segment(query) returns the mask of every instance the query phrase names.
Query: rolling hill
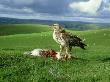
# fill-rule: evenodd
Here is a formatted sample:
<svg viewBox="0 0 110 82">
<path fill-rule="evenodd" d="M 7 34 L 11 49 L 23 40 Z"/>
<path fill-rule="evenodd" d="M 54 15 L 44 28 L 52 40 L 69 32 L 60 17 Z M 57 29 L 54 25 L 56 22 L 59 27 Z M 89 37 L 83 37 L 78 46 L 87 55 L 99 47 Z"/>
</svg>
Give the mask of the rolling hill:
<svg viewBox="0 0 110 82">
<path fill-rule="evenodd" d="M 47 25 L 33 24 L 3 24 L 1 25 L 0 26 L 0 36 L 3 35 L 8 35 L 17 34 L 21 34 L 34 33 L 46 32 L 51 30 L 51 28 Z"/>
<path fill-rule="evenodd" d="M 84 51 L 77 47 L 72 50 L 73 56 L 77 58 L 76 59 L 65 61 L 61 61 L 43 58 L 32 57 L 28 55 L 26 55 L 22 54 L 26 51 L 29 51 L 36 48 L 46 48 L 50 49 L 51 48 L 57 50 L 55 51 L 59 51 L 59 47 L 56 42 L 52 39 L 52 32 L 48 26 L 46 26 L 45 29 L 41 29 L 42 27 L 44 28 L 44 26 L 41 25 L 37 27 L 38 26 L 34 25 L 33 26 L 29 24 L 29 27 L 32 26 L 31 30 L 30 29 L 26 29 L 26 25 L 23 24 L 18 27 L 14 26 L 16 30 L 17 29 L 21 27 L 22 29 L 16 31 L 20 31 L 17 33 L 16 32 L 5 28 L 5 36 L 0 35 L 0 81 L 7 82 L 7 81 L 10 82 L 109 82 L 110 80 L 110 55 L 110 30 L 108 29 L 93 30 L 79 31 L 67 30 L 70 32 L 79 36 L 83 39 L 86 39 L 85 42 L 88 46 L 87 46 L 85 51 Z M 10 26 L 6 26 L 7 28 L 14 27 L 10 25 L 8 25 Z M 32 32 L 30 32 L 26 31 L 29 30 Z M 10 32 L 8 36 L 8 34 L 9 30 Z M 25 29 L 24 31 L 22 32 L 23 29 Z M 36 28 L 36 32 L 34 30 L 35 30 Z M 1 30 L 0 30 L 1 32 L 3 31 Z"/>
<path fill-rule="evenodd" d="M 70 29 L 79 30 L 84 30 L 93 29 L 97 29 L 110 28 L 110 24 L 108 23 L 94 23 L 90 22 L 92 23 L 88 22 L 74 21 L 60 21 L 50 20 L 46 20 L 32 19 L 20 19 L 12 18 L 0 17 L 0 24 L 40 24 L 47 25 L 51 25 L 55 23 L 58 23 L 66 28 Z"/>
</svg>

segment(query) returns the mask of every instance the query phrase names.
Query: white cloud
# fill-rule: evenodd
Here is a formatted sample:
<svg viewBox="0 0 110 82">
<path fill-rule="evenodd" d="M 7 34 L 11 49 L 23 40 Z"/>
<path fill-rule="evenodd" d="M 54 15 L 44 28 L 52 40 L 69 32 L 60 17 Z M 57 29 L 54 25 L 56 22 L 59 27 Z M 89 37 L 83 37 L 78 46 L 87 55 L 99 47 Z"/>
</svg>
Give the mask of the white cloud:
<svg viewBox="0 0 110 82">
<path fill-rule="evenodd" d="M 5 17 L 21 18 L 22 20 L 22 18 L 27 19 L 41 19 L 45 20 L 43 19 L 50 20 L 62 20 L 77 21 L 98 22 L 110 22 L 110 0 L 73 0 L 74 2 L 71 3 L 72 0 L 67 0 L 68 1 L 64 0 L 0 0 L 0 16 Z M 58 5 L 59 7 L 56 6 Z M 76 1 L 78 2 L 75 2 Z M 100 18 L 102 19 L 99 19 Z"/>
<path fill-rule="evenodd" d="M 81 2 L 83 1 L 79 2 L 74 2 L 69 5 L 71 9 L 72 8 L 74 10 L 78 10 L 78 11 L 91 14 L 96 15 L 97 14 L 97 10 L 100 8 L 102 0 L 91 0 L 84 2 L 85 1 Z"/>
</svg>

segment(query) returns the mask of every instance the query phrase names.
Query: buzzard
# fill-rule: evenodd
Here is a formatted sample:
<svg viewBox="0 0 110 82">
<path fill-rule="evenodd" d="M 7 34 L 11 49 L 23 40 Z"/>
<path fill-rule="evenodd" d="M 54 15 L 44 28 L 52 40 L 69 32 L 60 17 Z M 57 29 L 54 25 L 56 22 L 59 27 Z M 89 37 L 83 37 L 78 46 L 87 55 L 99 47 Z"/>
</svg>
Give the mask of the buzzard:
<svg viewBox="0 0 110 82">
<path fill-rule="evenodd" d="M 85 46 L 87 46 L 87 45 L 83 43 L 81 39 L 77 36 L 72 34 L 73 33 L 67 32 L 63 29 L 65 28 L 63 28 L 58 24 L 53 24 L 52 26 L 54 31 L 53 32 L 53 38 L 60 46 L 60 53 L 62 56 L 64 52 L 64 50 L 66 55 L 64 56 L 69 57 L 71 57 L 71 53 L 72 47 L 75 47 L 76 46 L 81 48 L 85 50 Z"/>
</svg>

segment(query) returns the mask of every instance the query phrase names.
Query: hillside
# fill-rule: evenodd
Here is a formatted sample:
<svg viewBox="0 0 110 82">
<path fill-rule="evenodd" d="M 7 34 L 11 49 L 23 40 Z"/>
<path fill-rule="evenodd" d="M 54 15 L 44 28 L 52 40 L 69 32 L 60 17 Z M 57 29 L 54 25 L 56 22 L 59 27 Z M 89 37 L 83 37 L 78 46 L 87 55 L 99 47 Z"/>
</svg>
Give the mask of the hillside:
<svg viewBox="0 0 110 82">
<path fill-rule="evenodd" d="M 29 51 L 36 48 L 46 48 L 50 49 L 51 48 L 57 50 L 55 51 L 59 51 L 59 46 L 52 38 L 52 31 L 49 30 L 51 29 L 46 29 L 45 33 L 44 30 L 45 29 L 40 29 L 40 27 L 38 28 L 37 29 L 42 32 L 30 33 L 26 31 L 25 30 L 26 34 L 19 34 L 19 33 L 15 35 L 14 33 L 10 31 L 10 35 L 0 36 L 0 81 L 4 81 L 4 82 L 8 81 L 15 82 L 19 81 L 20 82 L 47 82 L 45 81 L 52 82 L 98 82 L 109 82 L 110 77 L 110 70 L 109 72 L 110 66 L 110 42 L 110 31 L 109 29 L 97 30 L 77 31 L 67 30 L 79 36 L 83 39 L 85 38 L 86 39 L 85 43 L 89 46 L 87 46 L 85 51 L 78 48 L 77 47 L 72 50 L 73 56 L 77 58 L 76 59 L 65 61 L 51 60 L 53 59 L 47 58 L 49 59 L 33 57 L 26 55 L 22 54 L 26 51 Z M 8 32 L 8 29 L 7 31 L 4 32 Z"/>
<path fill-rule="evenodd" d="M 43 32 L 45 32 L 52 31 L 51 24 L 50 26 L 48 25 L 34 24 L 1 24 L 0 27 L 0 36 L 5 35 L 21 34 L 38 33 Z M 69 28 L 68 29 L 69 25 L 67 24 L 66 23 L 64 27 L 67 29 L 71 30 L 75 30 L 74 31 L 79 29 L 80 30 L 96 30 L 105 29 L 105 27 L 103 27 L 103 28 L 96 25 L 91 24 L 87 25 L 83 25 L 82 27 L 79 23 L 77 23 L 73 25 L 73 28 Z M 68 27 L 66 27 L 67 25 L 68 25 Z M 106 28 L 109 29 L 109 27 Z M 80 26 L 77 26 L 78 25 Z M 74 28 L 75 27 L 77 28 Z"/>
<path fill-rule="evenodd" d="M 3 35 L 8 35 L 17 34 L 21 34 L 34 33 L 46 32 L 51 30 L 51 27 L 50 29 L 48 25 L 32 24 L 5 24 L 7 25 L 3 24 L 1 25 L 0 26 L 0 36 Z"/>
<path fill-rule="evenodd" d="M 84 30 L 93 29 L 97 29 L 110 28 L 110 24 L 108 23 L 94 23 L 90 22 L 92 23 L 88 22 L 74 21 L 62 21 L 50 20 L 46 20 L 32 19 L 20 19 L 12 18 L 0 17 L 0 24 L 40 24 L 47 25 L 51 25 L 55 23 L 58 23 L 66 28 L 70 29 L 79 30 Z"/>
</svg>

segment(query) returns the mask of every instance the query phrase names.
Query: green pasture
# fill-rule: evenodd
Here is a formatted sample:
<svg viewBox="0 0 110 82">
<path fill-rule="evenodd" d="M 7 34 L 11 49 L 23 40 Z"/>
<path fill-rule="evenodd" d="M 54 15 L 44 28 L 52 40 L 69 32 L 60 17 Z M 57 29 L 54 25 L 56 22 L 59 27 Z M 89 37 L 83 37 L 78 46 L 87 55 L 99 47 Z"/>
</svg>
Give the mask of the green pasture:
<svg viewBox="0 0 110 82">
<path fill-rule="evenodd" d="M 26 24 L 28 25 L 23 24 L 17 25 L 18 24 L 14 25 L 0 25 L 0 82 L 110 82 L 110 30 L 108 29 L 92 30 L 82 31 L 66 30 L 68 31 L 79 36 L 80 38 L 85 39 L 85 43 L 88 45 L 85 50 L 83 50 L 77 47 L 73 48 L 72 52 L 72 56 L 76 57 L 72 60 L 63 61 L 59 60 L 54 60 L 50 58 L 44 58 L 34 57 L 27 55 L 22 54 L 27 51 L 30 51 L 36 48 L 42 48 L 53 49 L 57 51 L 59 51 L 59 45 L 53 40 L 52 35 L 52 30 L 49 26 L 45 25 L 38 25 Z"/>
</svg>

